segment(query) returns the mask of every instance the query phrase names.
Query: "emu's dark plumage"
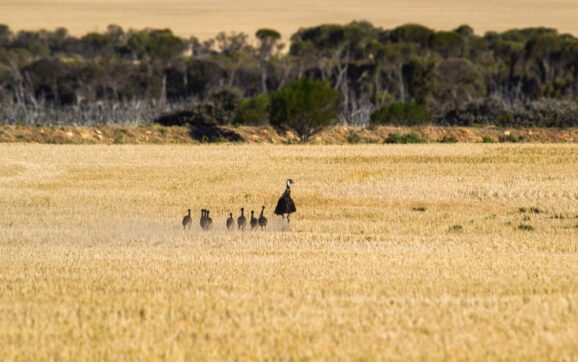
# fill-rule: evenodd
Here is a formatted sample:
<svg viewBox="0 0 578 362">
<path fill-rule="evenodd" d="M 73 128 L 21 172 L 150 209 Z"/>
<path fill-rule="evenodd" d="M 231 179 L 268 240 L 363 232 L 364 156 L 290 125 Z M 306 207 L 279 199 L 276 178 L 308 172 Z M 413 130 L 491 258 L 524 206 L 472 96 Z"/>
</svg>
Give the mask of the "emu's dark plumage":
<svg viewBox="0 0 578 362">
<path fill-rule="evenodd" d="M 296 208 L 294 202 L 291 197 L 291 193 L 290 186 L 292 182 L 291 180 L 288 180 L 286 189 L 282 196 L 279 199 L 274 212 L 277 215 L 289 215 L 292 213 L 296 212 Z"/>
<path fill-rule="evenodd" d="M 205 230 L 206 226 L 207 219 L 206 216 L 206 209 L 202 209 L 201 212 L 200 225 L 203 230 Z"/>
<path fill-rule="evenodd" d="M 234 225 L 234 221 L 232 213 L 230 213 L 229 217 L 226 221 L 226 225 L 228 230 L 233 230 Z"/>
<path fill-rule="evenodd" d="M 251 229 L 252 231 L 256 230 L 259 225 L 258 223 L 258 219 L 254 216 L 254 212 L 255 211 L 251 210 L 251 214 L 250 223 Z"/>
<path fill-rule="evenodd" d="M 210 215 L 209 217 L 210 212 L 209 210 L 205 210 L 206 214 L 205 230 L 209 230 L 211 229 L 213 225 L 213 221 L 211 217 L 210 219 Z"/>
<path fill-rule="evenodd" d="M 192 220 L 191 215 L 191 211 L 192 210 L 188 209 L 188 214 L 184 216 L 183 221 L 182 219 L 182 224 L 184 229 L 190 228 L 190 227 Z"/>
<path fill-rule="evenodd" d="M 241 208 L 241 215 L 238 217 L 237 222 L 239 231 L 240 230 L 244 230 L 244 229 L 246 225 L 246 218 L 244 215 L 244 208 Z"/>
<path fill-rule="evenodd" d="M 265 206 L 262 206 L 262 208 L 259 219 L 258 220 L 259 226 L 263 229 L 267 227 L 268 221 L 266 217 L 264 216 L 264 212 Z"/>
</svg>

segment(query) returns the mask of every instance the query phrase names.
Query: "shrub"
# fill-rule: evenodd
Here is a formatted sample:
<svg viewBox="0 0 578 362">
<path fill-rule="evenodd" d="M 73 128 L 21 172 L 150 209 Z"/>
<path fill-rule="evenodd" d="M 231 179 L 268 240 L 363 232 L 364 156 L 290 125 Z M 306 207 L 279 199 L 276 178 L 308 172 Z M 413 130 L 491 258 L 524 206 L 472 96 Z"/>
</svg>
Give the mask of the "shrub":
<svg viewBox="0 0 578 362">
<path fill-rule="evenodd" d="M 504 143 L 516 143 L 524 141 L 524 139 L 522 136 L 516 137 L 510 134 L 502 136 L 499 137 L 499 142 Z"/>
<path fill-rule="evenodd" d="M 188 126 L 198 124 L 231 124 L 235 120 L 240 101 L 240 95 L 237 90 L 230 88 L 219 88 L 211 93 L 207 100 L 199 104 L 194 105 L 188 109 L 161 115 L 152 122 L 165 126 Z"/>
<path fill-rule="evenodd" d="M 253 98 L 241 100 L 236 117 L 236 123 L 250 125 L 263 125 L 268 124 L 269 118 L 270 98 L 266 93 Z"/>
<path fill-rule="evenodd" d="M 484 135 L 482 139 L 482 143 L 494 143 L 494 139 L 490 136 L 488 135 Z"/>
<path fill-rule="evenodd" d="M 301 142 L 307 142 L 311 136 L 323 128 L 332 124 L 337 121 L 339 102 L 339 93 L 327 83 L 321 81 L 305 79 L 295 81 L 286 86 L 279 91 L 271 95 L 270 122 L 277 127 L 287 126 L 295 130 L 300 137 Z"/>
<path fill-rule="evenodd" d="M 394 133 L 390 133 L 383 143 L 394 144 L 410 144 L 423 143 L 427 143 L 427 139 L 420 135 L 414 132 L 409 133 L 405 134 Z"/>
<path fill-rule="evenodd" d="M 388 125 L 411 126 L 428 123 L 431 121 L 431 117 L 425 106 L 412 102 L 405 103 L 393 103 L 389 105 L 381 107 L 371 114 L 370 119 L 372 125 Z"/>
<path fill-rule="evenodd" d="M 215 124 L 219 123 L 214 115 L 215 111 L 213 105 L 209 103 L 203 103 L 192 107 L 188 110 L 181 110 L 167 114 L 162 115 L 154 120 L 154 123 L 156 123 L 166 127 L 175 126 L 189 126 L 197 124 L 204 124 L 208 123 Z"/>
<path fill-rule="evenodd" d="M 419 212 L 424 212 L 428 209 L 425 207 L 421 206 L 419 207 L 415 207 L 411 210 Z"/>
<path fill-rule="evenodd" d="M 235 88 L 229 87 L 221 87 L 214 90 L 210 93 L 207 101 L 202 106 L 203 110 L 207 113 L 207 116 L 211 117 L 216 124 L 232 124 L 235 120 L 242 98 L 241 91 Z"/>
<path fill-rule="evenodd" d="M 458 142 L 457 138 L 453 135 L 445 135 L 440 139 L 437 141 L 440 143 L 456 143 Z"/>
<path fill-rule="evenodd" d="M 505 127 L 561 127 L 561 128 L 578 126 L 578 103 L 573 101 L 568 101 L 549 99 L 538 100 L 526 103 L 508 103 L 501 99 L 494 97 L 490 97 L 479 101 L 474 101 L 467 104 L 458 109 L 451 110 L 436 123 L 446 125 L 470 126 L 477 124 L 490 124 Z"/>
<path fill-rule="evenodd" d="M 357 133 L 353 133 L 353 132 L 349 134 L 346 139 L 348 143 L 355 144 L 359 143 L 361 142 L 361 138 Z"/>
</svg>

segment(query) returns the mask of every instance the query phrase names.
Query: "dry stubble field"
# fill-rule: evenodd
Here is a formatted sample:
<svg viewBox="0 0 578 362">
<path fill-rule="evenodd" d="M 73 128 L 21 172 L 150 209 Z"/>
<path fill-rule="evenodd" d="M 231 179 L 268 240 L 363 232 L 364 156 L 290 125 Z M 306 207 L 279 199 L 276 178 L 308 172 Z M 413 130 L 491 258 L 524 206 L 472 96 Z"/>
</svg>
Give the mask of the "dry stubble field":
<svg viewBox="0 0 578 362">
<path fill-rule="evenodd" d="M 382 145 L 334 146 L 210 145 L 192 146 L 65 146 L 0 144 L 0 354 L 3 360 L 115 360 L 278 359 L 467 359 L 577 359 L 578 351 L 578 145 L 446 145 L 386 146 Z M 271 226 L 267 232 L 226 232 L 223 225 L 227 213 L 242 206 L 255 210 L 267 204 Z M 294 178 L 293 195 L 298 207 L 290 232 L 279 232 L 280 225 L 270 213 L 287 177 Z M 199 230 L 197 220 L 201 206 L 211 208 L 217 229 L 208 233 Z M 195 210 L 195 228 L 185 233 L 179 225 L 187 206 Z M 520 230 L 519 224 L 530 225 L 534 230 Z"/>
</svg>

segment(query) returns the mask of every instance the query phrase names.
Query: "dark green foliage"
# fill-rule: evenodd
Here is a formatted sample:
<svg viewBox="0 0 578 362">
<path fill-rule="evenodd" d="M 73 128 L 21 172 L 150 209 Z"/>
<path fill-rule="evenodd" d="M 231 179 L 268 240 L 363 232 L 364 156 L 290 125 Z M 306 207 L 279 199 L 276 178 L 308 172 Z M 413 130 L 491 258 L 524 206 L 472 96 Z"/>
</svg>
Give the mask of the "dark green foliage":
<svg viewBox="0 0 578 362">
<path fill-rule="evenodd" d="M 352 132 L 347 137 L 347 142 L 353 144 L 357 144 L 361 142 L 362 140 L 360 136 L 356 133 Z"/>
<path fill-rule="evenodd" d="M 425 106 L 412 102 L 408 102 L 406 103 L 394 103 L 389 105 L 383 106 L 374 112 L 371 116 L 371 124 L 376 125 L 388 125 L 411 126 L 428 123 L 431 121 L 431 117 Z"/>
<path fill-rule="evenodd" d="M 476 125 L 490 124 L 507 127 L 530 127 L 534 126 L 539 127 L 573 127 L 578 126 L 578 103 L 570 101 L 546 100 L 542 100 L 534 101 L 526 105 L 518 105 L 508 104 L 499 98 L 487 98 L 481 101 L 466 103 L 463 109 L 455 109 L 448 112 L 441 123 L 451 125 L 467 126 Z M 515 142 L 517 140 L 506 140 Z"/>
<path fill-rule="evenodd" d="M 235 120 L 242 98 L 240 91 L 234 88 L 226 87 L 221 87 L 211 92 L 207 100 L 204 105 L 207 112 L 214 120 L 215 123 L 223 125 L 228 124 L 232 124 Z"/>
<path fill-rule="evenodd" d="M 239 106 L 235 123 L 247 125 L 263 125 L 268 124 L 269 120 L 270 104 L 270 97 L 266 93 L 253 98 L 242 100 Z"/>
<path fill-rule="evenodd" d="M 499 142 L 502 143 L 514 143 L 523 142 L 524 140 L 525 139 L 521 136 L 517 137 L 511 134 L 506 134 L 508 135 L 503 135 L 499 136 Z"/>
<path fill-rule="evenodd" d="M 456 32 L 447 32 L 441 31 L 435 33 L 431 35 L 430 41 L 430 45 L 433 50 L 438 52 L 444 57 L 457 57 L 462 55 L 464 51 L 464 41 L 461 35 Z"/>
<path fill-rule="evenodd" d="M 0 118 L 3 123 L 63 123 L 63 119 L 54 114 L 69 112 L 70 119 L 90 122 L 96 111 L 81 113 L 88 106 L 98 107 L 107 103 L 115 110 L 128 103 L 135 104 L 134 113 L 149 121 L 165 110 L 185 109 L 184 104 L 197 104 L 190 111 L 219 124 L 241 123 L 262 124 L 267 121 L 262 99 L 254 98 L 261 94 L 271 94 L 296 80 L 322 80 L 339 93 L 339 119 L 359 125 L 368 125 L 371 110 L 376 110 L 371 120 L 376 124 L 398 124 L 407 125 L 427 123 L 464 126 L 486 124 L 508 127 L 578 127 L 578 38 L 547 28 L 528 28 L 476 35 L 470 26 L 463 25 L 452 31 L 436 31 L 417 24 L 406 24 L 393 29 L 384 29 L 362 21 L 345 24 L 327 24 L 301 29 L 284 45 L 278 31 L 266 28 L 257 30 L 254 42 L 244 33 L 221 33 L 214 38 L 205 40 L 179 37 L 167 29 L 124 30 L 113 24 L 103 32 L 92 32 L 80 37 L 73 36 L 64 28 L 48 31 L 15 31 L 0 23 Z M 233 89 L 236 95 L 214 93 L 222 88 Z M 143 111 L 142 104 L 158 110 L 153 113 Z M 114 113 L 114 120 L 125 119 L 124 114 Z M 285 45 L 291 47 L 288 54 L 281 52 Z M 521 141 L 504 137 L 502 141 Z M 35 114 L 24 122 L 21 118 Z M 32 106 L 32 112 L 21 112 Z"/>
<path fill-rule="evenodd" d="M 430 38 L 434 33 L 434 31 L 424 26 L 417 24 L 408 24 L 395 28 L 391 33 L 391 39 L 395 42 L 403 42 L 416 43 L 422 46 L 427 46 L 430 40 Z"/>
<path fill-rule="evenodd" d="M 267 39 L 272 39 L 277 40 L 281 38 L 281 36 L 279 32 L 273 29 L 265 28 L 261 29 L 260 29 L 256 32 L 256 36 L 259 40 L 264 41 Z"/>
<path fill-rule="evenodd" d="M 142 30 L 132 33 L 127 40 L 126 46 L 128 50 L 133 56 L 134 58 L 142 60 L 158 60 L 166 62 L 179 56 L 186 48 L 186 42 L 172 33 L 169 29 Z"/>
<path fill-rule="evenodd" d="M 302 142 L 306 142 L 316 132 L 327 126 L 336 122 L 338 114 L 339 98 L 339 93 L 332 88 L 325 82 L 314 80 L 299 80 L 293 82 L 271 96 L 271 104 L 270 121 L 272 125 L 279 127 L 286 126 L 295 130 L 298 134 Z"/>
<path fill-rule="evenodd" d="M 490 136 L 486 135 L 482 137 L 482 143 L 494 143 L 494 139 Z"/>
<path fill-rule="evenodd" d="M 419 212 L 424 212 L 428 209 L 424 207 L 415 207 L 411 210 Z"/>
<path fill-rule="evenodd" d="M 389 134 L 387 138 L 384 141 L 384 143 L 391 144 L 410 144 L 423 143 L 427 143 L 427 139 L 417 133 L 411 132 L 412 133 L 401 134 L 397 133 L 393 133 Z"/>
</svg>

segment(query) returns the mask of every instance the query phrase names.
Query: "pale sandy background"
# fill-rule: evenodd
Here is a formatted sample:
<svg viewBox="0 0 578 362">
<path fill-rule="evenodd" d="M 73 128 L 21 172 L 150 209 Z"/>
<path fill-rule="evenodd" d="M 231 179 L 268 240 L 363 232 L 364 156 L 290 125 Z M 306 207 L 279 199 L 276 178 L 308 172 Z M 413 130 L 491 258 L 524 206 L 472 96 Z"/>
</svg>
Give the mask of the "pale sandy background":
<svg viewBox="0 0 578 362">
<path fill-rule="evenodd" d="M 128 27 L 169 27 L 179 34 L 185 36 L 194 35 L 201 38 L 211 37 L 220 31 L 242 31 L 250 33 L 261 27 L 273 27 L 281 31 L 286 38 L 300 27 L 330 22 L 343 23 L 358 19 L 365 19 L 383 27 L 391 27 L 410 22 L 421 23 L 437 29 L 451 29 L 463 23 L 469 23 L 479 34 L 489 30 L 501 30 L 518 27 L 535 26 L 555 27 L 562 32 L 578 33 L 578 0 L 487 0 L 483 1 L 469 0 L 312 0 L 285 0 L 281 1 L 251 0 L 143 0 L 0 0 L 0 23 L 6 23 L 14 29 L 35 29 L 65 26 L 75 34 L 104 30 L 107 24 L 113 23 Z"/>
</svg>

